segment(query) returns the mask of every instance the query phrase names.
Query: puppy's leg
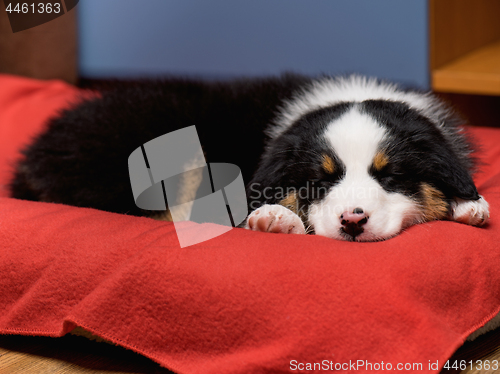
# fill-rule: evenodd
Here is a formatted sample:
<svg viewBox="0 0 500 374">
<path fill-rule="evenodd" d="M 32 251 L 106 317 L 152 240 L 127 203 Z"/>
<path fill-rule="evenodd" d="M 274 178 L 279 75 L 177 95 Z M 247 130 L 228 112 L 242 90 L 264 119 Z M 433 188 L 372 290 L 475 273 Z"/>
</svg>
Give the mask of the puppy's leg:
<svg viewBox="0 0 500 374">
<path fill-rule="evenodd" d="M 485 224 L 488 220 L 490 215 L 489 212 L 489 204 L 481 197 L 477 200 L 466 200 L 455 198 L 451 203 L 451 219 L 455 221 L 460 222 L 471 225 L 477 226 L 481 226 Z"/>
<path fill-rule="evenodd" d="M 248 216 L 245 228 L 255 231 L 280 233 L 299 234 L 305 234 L 305 228 L 303 223 L 299 216 L 290 210 L 280 205 L 272 205 L 266 204 L 255 210 Z"/>
</svg>

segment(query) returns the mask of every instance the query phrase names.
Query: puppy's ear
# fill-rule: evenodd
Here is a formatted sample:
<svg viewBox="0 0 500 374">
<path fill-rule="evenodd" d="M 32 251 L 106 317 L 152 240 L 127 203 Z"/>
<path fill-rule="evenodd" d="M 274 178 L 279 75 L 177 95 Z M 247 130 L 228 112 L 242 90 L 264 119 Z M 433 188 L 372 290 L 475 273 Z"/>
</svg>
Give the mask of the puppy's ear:
<svg viewBox="0 0 500 374">
<path fill-rule="evenodd" d="M 450 162 L 442 162 L 434 168 L 433 183 L 436 186 L 443 192 L 448 199 L 454 198 L 458 198 L 466 200 L 478 200 L 480 197 L 472 179 L 472 176 L 466 168 L 453 160 Z"/>
</svg>

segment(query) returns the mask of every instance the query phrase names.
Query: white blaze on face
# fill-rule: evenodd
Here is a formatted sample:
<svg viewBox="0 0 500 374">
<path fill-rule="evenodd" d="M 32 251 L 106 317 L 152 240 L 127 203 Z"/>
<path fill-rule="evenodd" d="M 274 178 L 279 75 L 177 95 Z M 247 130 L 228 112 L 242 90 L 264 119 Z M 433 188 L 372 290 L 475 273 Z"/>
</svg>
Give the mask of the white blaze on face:
<svg viewBox="0 0 500 374">
<path fill-rule="evenodd" d="M 369 174 L 369 170 L 377 153 L 380 149 L 382 142 L 387 139 L 386 130 L 368 115 L 360 113 L 355 107 L 338 119 L 329 124 L 324 136 L 327 143 L 345 166 L 345 174 L 338 184 L 332 187 L 323 199 L 312 204 L 309 211 L 309 223 L 314 227 L 315 234 L 337 239 L 345 239 L 345 235 L 341 231 L 341 215 L 346 212 L 351 212 L 356 208 L 361 208 L 369 218 L 364 226 L 364 232 L 354 238 L 358 241 L 369 241 L 386 239 L 397 234 L 405 227 L 418 221 L 421 214 L 417 203 L 408 197 L 398 193 L 392 193 L 385 191 L 377 181 Z"/>
</svg>

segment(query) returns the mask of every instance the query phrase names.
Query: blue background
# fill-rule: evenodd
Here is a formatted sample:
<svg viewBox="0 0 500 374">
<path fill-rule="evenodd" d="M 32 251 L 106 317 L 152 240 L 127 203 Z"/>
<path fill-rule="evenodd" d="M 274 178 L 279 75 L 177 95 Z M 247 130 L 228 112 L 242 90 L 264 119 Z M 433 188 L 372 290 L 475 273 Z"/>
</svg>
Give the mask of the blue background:
<svg viewBox="0 0 500 374">
<path fill-rule="evenodd" d="M 85 0 L 78 3 L 80 38 L 80 72 L 83 77 L 130 77 L 172 74 L 183 74 L 222 78 L 231 76 L 277 74 L 285 70 L 315 75 L 320 73 L 339 74 L 355 72 L 397 81 L 423 88 L 429 88 L 427 25 L 427 0 Z"/>
</svg>

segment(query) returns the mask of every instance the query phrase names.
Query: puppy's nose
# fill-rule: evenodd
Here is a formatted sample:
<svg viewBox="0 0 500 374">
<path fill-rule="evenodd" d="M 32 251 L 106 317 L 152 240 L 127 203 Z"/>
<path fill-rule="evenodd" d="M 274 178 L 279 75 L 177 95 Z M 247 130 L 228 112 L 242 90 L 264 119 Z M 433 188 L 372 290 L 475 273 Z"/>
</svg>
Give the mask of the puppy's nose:
<svg viewBox="0 0 500 374">
<path fill-rule="evenodd" d="M 343 213 L 340 217 L 341 224 L 342 226 L 341 230 L 354 238 L 359 235 L 364 231 L 363 225 L 365 225 L 369 218 L 364 212 L 362 208 L 355 208 L 352 212 L 348 211 Z"/>
</svg>

